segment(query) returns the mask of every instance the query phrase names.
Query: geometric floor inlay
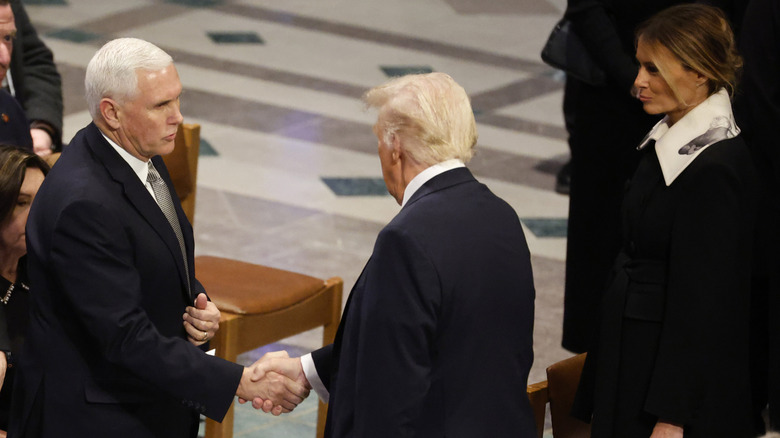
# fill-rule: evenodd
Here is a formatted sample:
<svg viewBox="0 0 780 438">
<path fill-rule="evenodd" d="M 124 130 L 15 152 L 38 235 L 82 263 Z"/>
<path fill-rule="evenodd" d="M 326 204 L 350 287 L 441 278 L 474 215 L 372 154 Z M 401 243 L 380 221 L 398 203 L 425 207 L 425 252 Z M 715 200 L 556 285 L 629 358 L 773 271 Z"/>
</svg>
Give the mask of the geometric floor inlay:
<svg viewBox="0 0 780 438">
<path fill-rule="evenodd" d="M 321 180 L 329 187 L 332 192 L 338 196 L 387 196 L 389 195 L 383 178 L 343 178 L 321 177 Z"/>
<path fill-rule="evenodd" d="M 264 44 L 263 39 L 255 32 L 207 32 L 208 35 L 213 42 L 219 44 Z"/>
<path fill-rule="evenodd" d="M 99 39 L 101 36 L 97 34 L 76 29 L 65 28 L 47 33 L 46 36 L 57 39 L 75 43 L 83 43 Z"/>
<path fill-rule="evenodd" d="M 212 146 L 208 141 L 203 138 L 200 139 L 199 154 L 201 156 L 218 156 L 218 153 Z"/>
<path fill-rule="evenodd" d="M 565 238 L 567 235 L 567 218 L 520 218 L 521 222 L 538 238 Z"/>
<path fill-rule="evenodd" d="M 396 77 L 403 76 L 411 74 L 423 74 L 432 73 L 434 70 L 429 66 L 380 66 L 381 70 L 384 72 L 387 77 Z"/>
</svg>

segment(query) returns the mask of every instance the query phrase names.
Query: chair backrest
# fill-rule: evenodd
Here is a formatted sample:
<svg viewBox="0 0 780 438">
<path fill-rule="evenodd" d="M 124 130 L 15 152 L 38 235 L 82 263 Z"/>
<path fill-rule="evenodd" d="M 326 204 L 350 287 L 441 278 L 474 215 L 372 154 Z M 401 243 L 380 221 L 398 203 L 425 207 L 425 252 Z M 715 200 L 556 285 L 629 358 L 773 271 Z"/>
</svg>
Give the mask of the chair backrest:
<svg viewBox="0 0 780 438">
<path fill-rule="evenodd" d="M 537 438 L 543 438 L 545 426 L 545 418 L 546 406 L 549 400 L 548 391 L 548 381 L 543 381 L 528 385 L 527 389 L 527 393 L 534 415 L 535 420 L 537 427 Z"/>
<path fill-rule="evenodd" d="M 181 202 L 182 207 L 191 224 L 194 224 L 195 202 L 197 187 L 197 172 L 200 144 L 200 124 L 181 124 L 176 135 L 174 151 L 167 155 L 162 156 L 171 177 L 175 190 Z"/>
<path fill-rule="evenodd" d="M 547 368 L 547 381 L 550 412 L 554 438 L 590 438 L 590 425 L 571 416 L 570 414 L 585 360 L 586 354 L 584 353 L 555 363 Z"/>
</svg>

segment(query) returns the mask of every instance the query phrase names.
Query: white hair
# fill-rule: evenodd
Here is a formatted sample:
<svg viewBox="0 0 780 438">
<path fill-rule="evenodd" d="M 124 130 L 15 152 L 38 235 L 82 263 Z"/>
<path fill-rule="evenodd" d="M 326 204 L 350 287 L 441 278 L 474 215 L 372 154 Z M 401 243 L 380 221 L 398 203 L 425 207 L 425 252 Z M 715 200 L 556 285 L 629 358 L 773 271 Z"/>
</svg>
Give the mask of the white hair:
<svg viewBox="0 0 780 438">
<path fill-rule="evenodd" d="M 429 166 L 451 159 L 456 158 L 466 163 L 472 158 L 477 140 L 477 133 L 475 121 L 469 98 L 464 89 L 447 74 L 436 72 L 428 74 L 410 75 L 395 78 L 366 92 L 363 99 L 367 106 L 379 109 L 383 126 L 378 126 L 386 144 L 391 145 L 392 135 L 401 135 L 404 139 L 404 149 L 415 162 Z"/>
<path fill-rule="evenodd" d="M 85 81 L 86 99 L 89 110 L 94 121 L 100 113 L 100 101 L 106 97 L 114 99 L 121 103 L 136 96 L 138 89 L 138 80 L 136 71 L 140 69 L 152 71 L 161 71 L 173 63 L 172 57 L 155 45 L 144 40 L 133 38 L 121 38 L 110 41 L 97 51 L 87 66 Z"/>
</svg>

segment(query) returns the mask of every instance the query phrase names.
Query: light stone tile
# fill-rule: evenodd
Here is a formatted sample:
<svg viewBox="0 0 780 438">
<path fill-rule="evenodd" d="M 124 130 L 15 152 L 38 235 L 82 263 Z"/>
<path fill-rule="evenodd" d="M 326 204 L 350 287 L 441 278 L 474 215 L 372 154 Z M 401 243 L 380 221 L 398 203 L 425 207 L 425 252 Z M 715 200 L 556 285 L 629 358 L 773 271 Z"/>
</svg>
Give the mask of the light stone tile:
<svg viewBox="0 0 780 438">
<path fill-rule="evenodd" d="M 329 0 L 313 2 L 306 0 L 293 0 L 282 2 L 271 0 L 239 0 L 242 4 L 263 6 L 269 9 L 278 10 L 374 29 L 443 42 L 501 54 L 537 60 L 543 43 L 560 14 L 548 14 L 523 16 L 500 14 L 459 15 L 447 2 L 437 0 L 424 1 L 408 0 L 378 1 L 348 0 Z"/>
<path fill-rule="evenodd" d="M 78 28 L 78 24 L 88 21 L 92 21 L 101 17 L 137 8 L 143 6 L 154 4 L 154 0 L 129 0 L 117 1 L 95 0 L 68 0 L 67 4 L 63 6 L 45 6 L 25 5 L 25 9 L 33 21 L 38 25 L 46 25 L 58 28 L 65 27 L 73 27 Z"/>
<path fill-rule="evenodd" d="M 471 92 L 478 92 L 503 85 L 522 78 L 523 74 L 516 71 L 459 60 L 440 55 L 393 47 L 305 29 L 240 17 L 235 15 L 198 10 L 132 30 L 134 32 L 160 45 L 207 55 L 219 59 L 227 59 L 339 81 L 371 87 L 387 80 L 379 65 L 429 65 L 436 70 L 449 73 Z M 265 45 L 220 45 L 213 43 L 204 33 L 213 30 L 226 29 L 256 32 L 266 41 Z M 180 33 L 170 33 L 171 28 L 181 29 Z"/>
</svg>

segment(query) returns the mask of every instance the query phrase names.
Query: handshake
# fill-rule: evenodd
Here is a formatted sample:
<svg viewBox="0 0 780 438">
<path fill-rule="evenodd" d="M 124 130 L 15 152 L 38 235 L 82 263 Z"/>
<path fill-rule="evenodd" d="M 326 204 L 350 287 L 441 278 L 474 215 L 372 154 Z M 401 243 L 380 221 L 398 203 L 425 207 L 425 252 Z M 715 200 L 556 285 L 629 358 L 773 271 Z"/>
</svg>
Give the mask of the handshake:
<svg viewBox="0 0 780 438">
<path fill-rule="evenodd" d="M 299 358 L 290 358 L 286 351 L 267 353 L 261 358 L 249 367 L 245 367 L 242 377 L 236 392 L 241 404 L 251 401 L 254 408 L 277 416 L 283 413 L 289 413 L 309 395 L 311 387 L 305 375 Z"/>
</svg>

